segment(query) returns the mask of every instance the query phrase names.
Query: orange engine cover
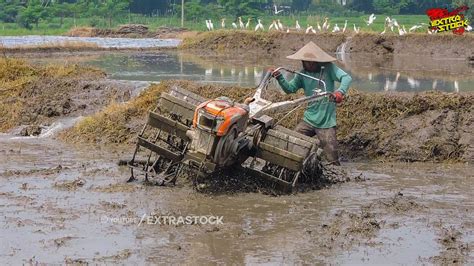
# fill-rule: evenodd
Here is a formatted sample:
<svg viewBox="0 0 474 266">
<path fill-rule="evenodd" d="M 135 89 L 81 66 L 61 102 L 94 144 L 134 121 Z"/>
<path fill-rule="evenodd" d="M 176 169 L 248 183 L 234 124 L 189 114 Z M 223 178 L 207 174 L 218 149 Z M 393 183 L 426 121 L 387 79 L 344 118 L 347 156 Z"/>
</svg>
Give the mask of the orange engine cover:
<svg viewBox="0 0 474 266">
<path fill-rule="evenodd" d="M 226 134 L 231 126 L 244 117 L 246 120 L 248 115 L 248 111 L 243 105 L 233 102 L 229 99 L 222 99 L 218 98 L 216 99 L 207 101 L 201 104 L 196 108 L 193 119 L 193 127 L 197 127 L 199 126 L 202 128 L 208 129 L 215 132 L 217 136 L 222 136 Z"/>
</svg>

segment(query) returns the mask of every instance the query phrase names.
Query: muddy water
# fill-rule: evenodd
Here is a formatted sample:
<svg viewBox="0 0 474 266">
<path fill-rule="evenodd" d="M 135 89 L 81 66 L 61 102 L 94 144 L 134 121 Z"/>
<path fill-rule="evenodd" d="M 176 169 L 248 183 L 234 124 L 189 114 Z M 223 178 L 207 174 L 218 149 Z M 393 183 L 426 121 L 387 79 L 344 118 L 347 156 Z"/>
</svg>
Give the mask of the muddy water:
<svg viewBox="0 0 474 266">
<path fill-rule="evenodd" d="M 264 71 L 270 66 L 285 66 L 300 67 L 295 62 L 265 57 L 260 55 L 232 57 L 220 56 L 203 56 L 182 52 L 152 52 L 132 53 L 108 53 L 73 55 L 53 54 L 36 60 L 42 62 L 54 62 L 61 61 L 66 57 L 68 61 L 77 61 L 96 66 L 108 72 L 112 78 L 130 80 L 157 81 L 165 79 L 188 79 L 212 83 L 235 84 L 242 86 L 255 86 L 260 81 Z M 438 90 L 451 92 L 472 91 L 474 80 L 474 65 L 469 63 L 465 58 L 439 58 L 413 55 L 409 56 L 381 57 L 359 54 L 338 54 L 339 64 L 353 76 L 352 86 L 364 91 L 415 91 Z"/>
<path fill-rule="evenodd" d="M 453 226 L 463 234 L 458 241 L 474 244 L 474 224 L 472 220 L 474 205 L 472 188 L 474 184 L 473 167 L 468 165 L 351 163 L 345 165 L 351 177 L 361 175 L 365 181 L 345 183 L 321 190 L 289 196 L 274 197 L 258 194 L 206 195 L 194 191 L 182 182 L 176 187 L 170 188 L 146 186 L 139 182 L 125 184 L 129 171 L 124 167 L 117 166 L 117 160 L 129 156 L 126 152 L 86 147 L 72 147 L 48 138 L 13 138 L 2 134 L 0 141 L 0 236 L 0 264 L 81 262 L 98 263 L 252 263 L 301 263 L 305 262 L 346 263 L 395 263 L 412 264 L 429 261 L 430 257 L 437 256 L 446 249 L 438 240 L 442 235 L 442 228 Z M 223 225 L 159 225 L 146 220 L 140 224 L 141 217 L 153 214 L 165 216 L 208 215 L 223 216 Z M 362 230 L 356 219 L 361 214 L 361 207 L 368 207 L 373 219 L 369 228 Z M 410 200 L 391 205 L 390 200 L 401 193 L 401 198 Z M 474 261 L 471 253 L 462 255 L 466 263 Z M 341 210 L 354 214 L 356 218 L 346 219 Z"/>
</svg>

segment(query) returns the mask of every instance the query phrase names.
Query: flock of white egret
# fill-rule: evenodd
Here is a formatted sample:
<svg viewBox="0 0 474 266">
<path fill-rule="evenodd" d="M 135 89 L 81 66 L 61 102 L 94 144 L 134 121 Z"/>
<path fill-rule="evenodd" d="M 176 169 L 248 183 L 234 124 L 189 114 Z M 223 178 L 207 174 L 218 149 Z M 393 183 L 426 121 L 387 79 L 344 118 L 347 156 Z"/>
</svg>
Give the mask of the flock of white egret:
<svg viewBox="0 0 474 266">
<path fill-rule="evenodd" d="M 344 27 L 340 28 L 337 23 L 331 28 L 331 24 L 328 17 L 325 17 L 322 26 L 318 19 L 316 27 L 308 24 L 306 28 L 301 27 L 297 19 L 294 26 L 284 26 L 280 20 L 281 19 L 273 20 L 266 30 L 270 31 L 274 31 L 291 32 L 289 31 L 303 32 L 307 34 L 321 32 L 331 32 L 335 33 L 340 32 L 344 33 L 348 31 L 347 24 L 348 20 L 345 20 Z M 392 32 L 401 36 L 405 34 L 427 29 L 427 33 L 432 34 L 437 32 L 430 30 L 427 23 L 423 23 L 415 24 L 406 31 L 405 25 L 400 25 L 396 19 L 386 16 L 384 24 L 384 30 L 380 34 L 382 35 L 386 33 L 388 29 Z M 257 23 L 255 27 L 251 26 L 252 17 L 247 19 L 245 24 L 241 17 L 238 17 L 237 21 L 231 23 L 230 29 L 239 30 L 237 29 L 244 30 L 265 31 L 266 27 L 262 23 L 262 19 L 257 19 Z M 375 14 L 371 14 L 365 22 L 368 27 L 376 20 Z M 214 25 L 210 18 L 209 20 L 206 20 L 206 27 L 208 31 L 214 31 Z M 221 29 L 226 29 L 226 18 L 221 18 Z M 353 24 L 353 32 L 358 33 L 360 32 L 360 28 Z M 465 29 L 470 32 L 473 28 L 469 26 Z M 278 13 L 278 10 L 274 11 Z"/>
</svg>

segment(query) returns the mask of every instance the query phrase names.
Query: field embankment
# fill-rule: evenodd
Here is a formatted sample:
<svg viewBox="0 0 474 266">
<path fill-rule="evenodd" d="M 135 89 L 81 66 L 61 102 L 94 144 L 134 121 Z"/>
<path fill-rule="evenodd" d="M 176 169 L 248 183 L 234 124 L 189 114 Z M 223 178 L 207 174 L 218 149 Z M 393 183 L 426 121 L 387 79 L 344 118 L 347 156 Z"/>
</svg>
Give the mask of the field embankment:
<svg viewBox="0 0 474 266">
<path fill-rule="evenodd" d="M 28 125 L 42 125 L 51 123 L 60 117 L 73 117 L 90 114 L 105 106 L 118 97 L 122 97 L 119 87 L 111 81 L 106 80 L 106 75 L 102 70 L 72 64 L 43 66 L 31 65 L 22 60 L 5 58 L 0 58 L 0 132 L 5 132 L 17 126 Z"/>
<path fill-rule="evenodd" d="M 474 130 L 474 116 L 473 112 L 474 94 L 454 94 L 438 92 L 429 92 L 417 94 L 405 94 L 367 93 L 352 91 L 345 101 L 338 109 L 338 136 L 343 156 L 351 160 L 362 159 L 373 159 L 395 161 L 474 161 L 474 148 L 471 134 Z M 63 139 L 74 142 L 86 142 L 102 144 L 111 143 L 132 143 L 143 124 L 148 110 L 155 108 L 160 93 L 166 91 L 172 86 L 179 86 L 209 98 L 220 96 L 227 96 L 239 101 L 253 93 L 253 89 L 235 87 L 229 88 L 220 86 L 206 85 L 185 81 L 165 81 L 158 85 L 153 85 L 138 97 L 125 104 L 112 104 L 100 112 L 81 121 L 74 127 L 62 134 Z M 298 114 L 281 124 L 292 129 L 302 116 L 302 108 Z M 281 100 L 287 96 L 275 96 Z"/>
<path fill-rule="evenodd" d="M 380 55 L 407 54 L 449 56 L 467 58 L 474 55 L 474 34 L 466 34 L 462 36 L 451 34 L 435 34 L 431 35 L 423 33 L 410 34 L 402 36 L 394 34 L 381 35 L 377 33 L 362 33 L 358 34 L 328 33 L 307 34 L 292 32 L 288 33 L 278 32 L 225 31 L 203 32 L 184 38 L 180 49 L 205 51 L 215 53 L 267 53 L 282 57 L 293 53 L 311 40 L 328 52 L 336 52 L 338 47 L 346 42 L 345 52 L 352 53 L 367 53 Z"/>
</svg>

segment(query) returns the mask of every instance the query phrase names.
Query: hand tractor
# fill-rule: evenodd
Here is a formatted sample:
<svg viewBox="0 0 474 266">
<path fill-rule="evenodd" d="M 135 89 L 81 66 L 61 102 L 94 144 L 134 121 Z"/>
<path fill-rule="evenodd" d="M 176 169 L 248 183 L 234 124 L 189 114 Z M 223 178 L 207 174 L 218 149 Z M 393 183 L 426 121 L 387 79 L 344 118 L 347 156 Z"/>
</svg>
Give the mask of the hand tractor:
<svg viewBox="0 0 474 266">
<path fill-rule="evenodd" d="M 162 93 L 157 109 L 149 112 L 148 119 L 138 137 L 134 154 L 128 165 L 132 171 L 129 181 L 135 180 L 136 171 L 144 173 L 146 182 L 151 178 L 161 185 L 174 184 L 184 168 L 188 169 L 202 177 L 229 167 L 243 168 L 245 172 L 273 182 L 278 189 L 289 192 L 293 190 L 299 181 L 308 180 L 319 177 L 320 171 L 315 139 L 311 138 L 279 125 L 272 115 L 283 112 L 289 115 L 304 104 L 313 102 L 329 95 L 326 91 L 326 86 L 323 80 L 284 68 L 277 68 L 278 72 L 283 70 L 318 81 L 318 87 L 314 89 L 314 94 L 290 101 L 272 102 L 261 97 L 267 89 L 272 77 L 270 72 L 266 73 L 257 88 L 252 100 L 249 105 L 237 103 L 226 97 L 219 97 L 215 99 L 206 99 L 198 95 L 178 87 L 174 87 L 167 93 Z"/>
</svg>

